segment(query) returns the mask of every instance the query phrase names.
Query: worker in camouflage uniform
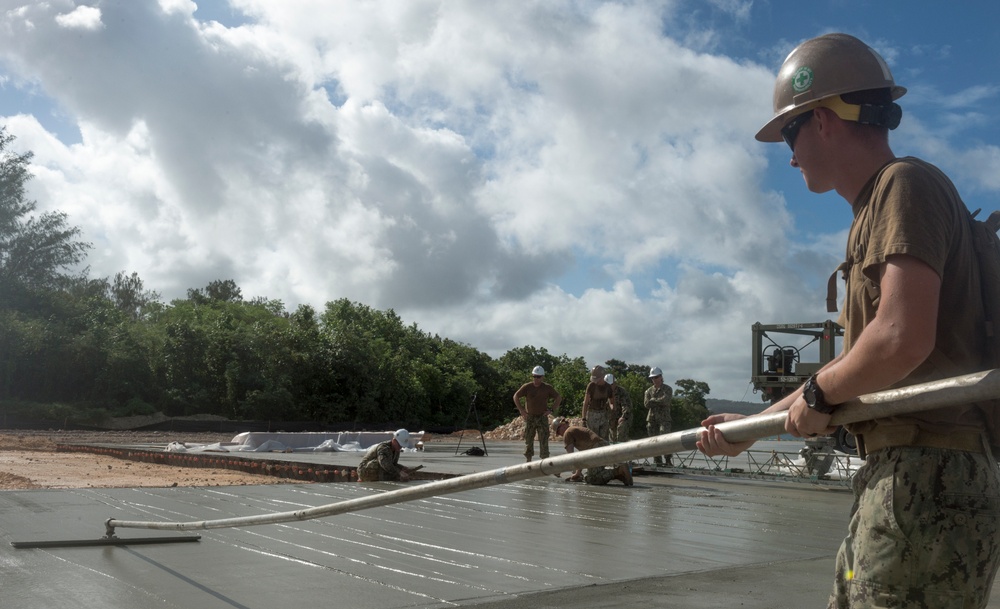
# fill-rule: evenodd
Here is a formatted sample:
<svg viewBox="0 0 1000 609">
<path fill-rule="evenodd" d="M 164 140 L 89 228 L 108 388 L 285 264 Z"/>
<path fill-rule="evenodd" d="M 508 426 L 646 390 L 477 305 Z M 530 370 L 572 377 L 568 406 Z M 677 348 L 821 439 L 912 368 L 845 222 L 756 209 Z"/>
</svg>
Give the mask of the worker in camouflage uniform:
<svg viewBox="0 0 1000 609">
<path fill-rule="evenodd" d="M 400 429 L 393 433 L 393 439 L 371 446 L 368 450 L 357 468 L 359 482 L 390 481 L 408 481 L 411 473 L 414 469 L 399 465 L 398 461 L 403 448 L 409 445 L 410 435 L 406 429 Z"/>
<path fill-rule="evenodd" d="M 650 437 L 670 433 L 672 426 L 671 410 L 672 396 L 672 388 L 663 382 L 662 370 L 658 367 L 654 367 L 650 369 L 649 378 L 653 384 L 646 391 L 644 395 L 644 404 L 648 411 L 647 418 L 647 432 Z M 657 466 L 672 466 L 672 455 L 655 456 L 654 461 Z"/>
<path fill-rule="evenodd" d="M 605 377 L 605 382 L 613 387 L 613 409 L 609 426 L 610 436 L 611 443 L 623 442 L 627 442 L 629 439 L 632 416 L 632 403 L 627 389 L 616 382 L 614 375 L 609 373 Z"/>
<path fill-rule="evenodd" d="M 547 459 L 550 455 L 548 443 L 549 437 L 549 427 L 548 416 L 550 412 L 557 412 L 561 401 L 561 396 L 552 385 L 544 382 L 545 369 L 541 366 L 535 366 L 532 372 L 532 381 L 521 386 L 515 393 L 513 397 L 514 403 L 525 423 L 524 438 L 526 446 L 524 454 L 527 463 L 531 461 L 534 453 L 534 441 L 536 434 L 538 438 L 540 459 Z M 553 404 L 549 406 L 550 399 Z"/>
<path fill-rule="evenodd" d="M 998 279 L 981 275 L 970 214 L 953 183 L 940 169 L 916 157 L 897 157 L 889 145 L 889 131 L 898 126 L 903 111 L 895 101 L 907 90 L 895 84 L 885 60 L 864 42 L 844 33 L 830 33 L 805 41 L 789 54 L 779 71 L 774 90 L 774 115 L 755 136 L 760 142 L 785 142 L 791 150 L 790 163 L 813 193 L 836 192 L 849 206 L 853 217 L 845 250 L 846 297 L 839 322 L 844 328 L 842 352 L 788 396 L 763 411 L 769 413 L 787 412 L 784 431 L 800 438 L 835 432 L 830 419 L 844 403 L 864 394 L 888 388 L 902 388 L 993 367 L 988 351 L 995 302 L 984 303 L 983 284 Z M 864 463 L 852 479 L 855 499 L 846 537 L 838 553 L 829 609 L 899 608 L 984 609 L 989 603 L 1000 559 L 1000 473 L 990 438 L 998 421 L 994 402 L 962 402 L 928 410 L 849 423 Z M 729 443 L 717 425 L 743 417 L 732 412 L 705 418 L 697 447 L 706 454 L 733 456 L 749 448 L 754 442 Z"/>
<path fill-rule="evenodd" d="M 614 408 L 614 396 L 612 387 L 605 382 L 605 371 L 602 366 L 598 365 L 591 370 L 591 380 L 586 389 L 582 412 L 583 421 L 584 425 L 606 441 L 610 441 L 610 427 L 611 415 Z"/>
<path fill-rule="evenodd" d="M 566 452 L 571 453 L 575 450 L 586 450 L 610 445 L 607 441 L 601 438 L 590 429 L 576 426 L 570 426 L 568 420 L 562 417 L 558 417 L 553 420 L 552 427 L 553 432 L 556 437 L 563 435 Z M 586 474 L 582 474 L 580 469 L 576 470 L 568 480 L 576 482 L 583 481 L 587 484 L 594 485 L 606 485 L 612 480 L 619 480 L 626 486 L 633 486 L 633 481 L 628 464 L 619 464 L 610 468 L 604 467 L 592 467 L 587 469 Z"/>
</svg>

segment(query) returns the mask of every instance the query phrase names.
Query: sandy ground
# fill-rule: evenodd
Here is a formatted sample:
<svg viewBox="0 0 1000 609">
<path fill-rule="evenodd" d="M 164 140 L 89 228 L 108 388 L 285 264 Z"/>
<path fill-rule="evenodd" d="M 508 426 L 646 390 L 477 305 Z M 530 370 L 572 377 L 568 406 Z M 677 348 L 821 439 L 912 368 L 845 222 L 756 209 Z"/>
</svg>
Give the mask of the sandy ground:
<svg viewBox="0 0 1000 609">
<path fill-rule="evenodd" d="M 112 457 L 83 453 L 55 452 L 56 444 L 74 442 L 129 444 L 136 443 L 166 443 L 170 441 L 182 441 L 192 443 L 211 443 L 232 440 L 232 434 L 198 433 L 187 433 L 182 437 L 164 432 L 113 432 L 13 431 L 0 433 L 0 489 L 71 488 L 101 487 L 107 488 L 192 486 L 216 486 L 303 483 L 300 481 L 220 469 L 178 467 L 129 461 Z"/>
</svg>

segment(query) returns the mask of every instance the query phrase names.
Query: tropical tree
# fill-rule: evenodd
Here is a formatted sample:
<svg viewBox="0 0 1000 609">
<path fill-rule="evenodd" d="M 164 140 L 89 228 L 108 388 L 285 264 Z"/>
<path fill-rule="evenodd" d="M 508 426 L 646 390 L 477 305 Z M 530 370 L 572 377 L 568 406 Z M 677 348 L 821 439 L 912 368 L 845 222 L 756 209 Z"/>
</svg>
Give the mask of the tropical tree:
<svg viewBox="0 0 1000 609">
<path fill-rule="evenodd" d="M 238 303 L 243 301 L 241 290 L 235 282 L 231 278 L 226 280 L 215 280 L 202 289 L 189 289 L 187 293 L 188 299 L 197 304 L 206 304 L 213 301 Z"/>
<path fill-rule="evenodd" d="M 34 215 L 37 205 L 35 201 L 26 199 L 25 185 L 30 178 L 29 165 L 33 154 L 29 152 L 20 154 L 11 151 L 10 146 L 15 138 L 0 126 L 0 307 L 18 306 L 22 308 L 31 303 L 25 301 L 26 294 L 35 290 L 63 287 L 70 269 L 81 262 L 92 245 L 77 240 L 81 229 L 68 225 L 66 213 L 50 212 Z"/>
<path fill-rule="evenodd" d="M 107 297 L 115 307 L 133 321 L 138 321 L 150 312 L 150 308 L 159 303 L 160 296 L 157 292 L 146 290 L 142 280 L 136 272 L 126 276 L 125 272 L 118 272 L 112 282 L 108 282 L 106 287 Z"/>
<path fill-rule="evenodd" d="M 564 416 L 579 416 L 582 412 L 582 406 L 587 385 L 589 384 L 589 371 L 585 359 L 581 357 L 571 358 L 564 354 L 558 358 L 557 363 L 546 376 L 546 381 L 553 385 L 562 397 L 562 404 L 560 408 L 560 414 Z"/>
<path fill-rule="evenodd" d="M 706 398 L 710 391 L 709 385 L 704 382 L 687 379 L 677 379 L 671 408 L 672 424 L 673 430 L 681 430 L 696 427 L 709 415 Z"/>
</svg>

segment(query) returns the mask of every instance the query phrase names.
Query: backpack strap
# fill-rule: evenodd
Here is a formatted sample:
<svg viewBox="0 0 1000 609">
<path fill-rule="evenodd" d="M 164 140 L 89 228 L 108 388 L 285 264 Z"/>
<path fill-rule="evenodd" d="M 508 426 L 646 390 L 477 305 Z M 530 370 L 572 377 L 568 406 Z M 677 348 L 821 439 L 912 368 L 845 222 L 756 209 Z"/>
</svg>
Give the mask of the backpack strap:
<svg viewBox="0 0 1000 609">
<path fill-rule="evenodd" d="M 1000 227 L 1000 210 L 993 211 L 985 220 L 978 223 L 975 219 L 980 210 L 978 209 L 969 215 L 976 254 L 976 260 L 980 275 L 980 283 L 985 322 L 984 332 L 987 338 L 987 352 L 984 356 L 984 363 L 990 367 L 997 367 L 1000 363 L 1000 357 L 995 340 L 995 321 L 992 317 L 996 310 L 997 303 L 991 302 L 988 292 L 989 281 L 996 282 L 999 278 L 990 276 L 990 272 L 984 267 L 984 259 L 991 256 L 996 257 L 1000 254 L 996 246 L 996 234 Z M 979 237 L 984 229 L 990 233 L 990 237 Z M 994 274 L 996 267 L 990 267 Z"/>
<path fill-rule="evenodd" d="M 996 232 L 1000 231 L 1000 210 L 994 210 L 984 222 L 988 226 L 992 232 Z"/>
<path fill-rule="evenodd" d="M 840 264 L 829 277 L 827 287 L 827 296 L 826 300 L 827 306 L 827 312 L 838 312 L 837 297 L 837 279 L 838 273 L 842 273 L 846 275 L 847 270 L 849 267 L 849 263 L 845 261 Z"/>
</svg>

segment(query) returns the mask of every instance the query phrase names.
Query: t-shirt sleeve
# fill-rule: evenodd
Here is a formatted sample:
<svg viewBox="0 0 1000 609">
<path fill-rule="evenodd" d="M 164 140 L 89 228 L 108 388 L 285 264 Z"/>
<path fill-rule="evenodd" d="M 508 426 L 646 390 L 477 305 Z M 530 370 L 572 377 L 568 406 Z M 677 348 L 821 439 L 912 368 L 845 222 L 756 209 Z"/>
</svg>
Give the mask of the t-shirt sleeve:
<svg viewBox="0 0 1000 609">
<path fill-rule="evenodd" d="M 878 283 L 879 268 L 892 255 L 907 255 L 917 258 L 929 266 L 941 277 L 944 273 L 953 221 L 949 195 L 928 170 L 907 162 L 898 162 L 887 168 L 875 188 L 873 200 L 875 214 L 882 220 L 872 222 L 870 237 L 862 263 L 862 270 L 869 279 Z"/>
</svg>

